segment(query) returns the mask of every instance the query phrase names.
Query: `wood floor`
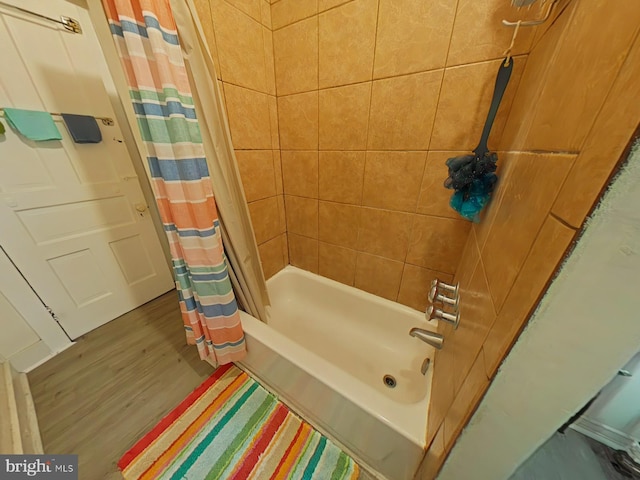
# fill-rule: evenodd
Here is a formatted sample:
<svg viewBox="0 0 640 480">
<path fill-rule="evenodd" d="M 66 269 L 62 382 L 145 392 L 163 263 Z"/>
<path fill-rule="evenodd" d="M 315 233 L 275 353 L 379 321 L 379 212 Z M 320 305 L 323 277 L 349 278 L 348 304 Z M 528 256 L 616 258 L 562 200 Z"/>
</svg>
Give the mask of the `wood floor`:
<svg viewBox="0 0 640 480">
<path fill-rule="evenodd" d="M 195 347 L 186 345 L 176 292 L 172 291 L 105 325 L 81 338 L 70 348 L 31 372 L 28 376 L 36 407 L 45 453 L 60 454 L 79 454 L 79 478 L 93 480 L 122 478 L 115 463 L 132 445 L 212 373 L 213 367 L 200 360 Z"/>
</svg>

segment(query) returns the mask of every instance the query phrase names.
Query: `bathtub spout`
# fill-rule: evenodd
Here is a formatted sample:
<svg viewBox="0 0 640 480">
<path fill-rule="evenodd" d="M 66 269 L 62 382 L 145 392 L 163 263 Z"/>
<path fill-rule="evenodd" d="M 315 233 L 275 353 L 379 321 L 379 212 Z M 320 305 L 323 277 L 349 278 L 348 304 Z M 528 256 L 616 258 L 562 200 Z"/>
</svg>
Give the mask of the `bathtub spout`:
<svg viewBox="0 0 640 480">
<path fill-rule="evenodd" d="M 440 334 L 423 329 L 415 327 L 410 330 L 409 334 L 413 337 L 415 337 L 436 348 L 437 349 L 442 349 L 444 341 L 444 337 Z"/>
</svg>

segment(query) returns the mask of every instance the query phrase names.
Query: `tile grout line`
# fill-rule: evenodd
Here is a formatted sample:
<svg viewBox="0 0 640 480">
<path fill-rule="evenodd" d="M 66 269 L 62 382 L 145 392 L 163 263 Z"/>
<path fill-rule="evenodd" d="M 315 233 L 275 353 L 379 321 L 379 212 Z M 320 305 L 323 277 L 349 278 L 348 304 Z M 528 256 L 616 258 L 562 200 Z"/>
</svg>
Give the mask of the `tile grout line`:
<svg viewBox="0 0 640 480">
<path fill-rule="evenodd" d="M 292 22 L 278 27 L 273 29 L 274 32 L 296 24 L 311 18 L 316 15 L 340 8 L 342 6 L 351 3 L 356 0 L 349 0 L 345 2 L 322 11 L 319 10 L 319 5 L 315 13 L 298 19 Z M 272 28 L 273 26 L 273 18 L 272 20 Z M 277 3 L 279 2 L 274 2 Z"/>
<path fill-rule="evenodd" d="M 364 187 L 367 168 L 367 162 L 369 143 L 371 119 L 371 111 L 373 92 L 374 87 L 373 83 L 373 79 L 375 67 L 375 59 L 378 40 L 378 33 L 380 9 L 380 0 L 377 0 L 376 5 L 376 22 L 374 36 L 374 49 L 371 70 L 369 105 L 367 116 L 367 131 L 364 158 L 363 172 L 358 205 L 359 206 L 356 239 L 356 246 L 359 247 L 360 243 L 362 217 L 362 211 L 364 196 Z M 356 264 L 356 273 L 357 271 L 357 262 Z"/>
<path fill-rule="evenodd" d="M 445 153 L 460 154 L 466 152 L 466 150 L 455 149 L 449 150 L 445 149 L 431 150 L 416 150 L 374 149 L 358 149 L 350 150 L 322 149 L 319 152 L 330 153 L 363 153 L 367 152 L 376 153 L 385 153 L 389 152 L 396 153 L 440 153 Z M 497 150 L 498 154 L 505 153 L 536 154 L 555 155 L 553 154 L 564 155 L 575 155 L 580 152 L 558 152 L 536 151 L 521 151 Z M 287 148 L 280 150 L 287 152 L 312 152 L 316 150 L 312 149 Z M 269 148 L 239 148 L 235 150 L 245 151 L 269 150 Z"/>
<path fill-rule="evenodd" d="M 271 151 L 271 162 L 273 173 L 273 180 L 274 190 L 276 193 L 276 206 L 278 213 L 278 217 L 280 217 L 280 208 L 277 196 L 278 192 L 274 162 L 273 145 L 273 123 L 271 119 L 272 111 L 270 99 L 267 96 L 267 108 L 269 120 L 269 127 Z M 267 77 L 267 71 L 270 70 L 267 66 L 268 59 L 267 56 L 267 50 L 265 42 L 264 28 L 266 28 L 262 23 L 262 11 L 263 7 L 261 2 L 264 0 L 259 0 L 261 24 L 261 33 L 262 47 L 264 66 L 264 83 L 265 89 L 269 89 L 269 80 Z M 273 60 L 273 64 L 272 65 L 274 73 L 274 91 L 275 89 L 275 61 L 273 49 L 273 39 L 271 39 L 271 56 Z M 267 28 L 268 33 L 273 37 L 273 33 Z M 278 222 L 280 223 L 280 218 L 278 218 Z M 276 111 L 276 117 L 277 115 L 277 109 Z"/>
<path fill-rule="evenodd" d="M 433 134 L 435 127 L 437 119 L 438 112 L 440 109 L 440 100 L 444 84 L 444 80 L 448 66 L 447 65 L 451 47 L 451 44 L 455 27 L 456 19 L 460 0 L 456 0 L 456 4 L 453 17 L 453 21 L 451 26 L 451 30 L 447 47 L 447 52 L 445 58 L 444 65 L 442 69 L 442 76 L 440 82 L 440 86 L 438 90 L 438 94 L 436 104 L 436 109 L 431 127 L 431 130 L 428 144 L 427 149 L 431 148 L 431 144 L 433 139 Z M 472 63 L 464 65 L 473 65 Z M 479 63 L 486 63 L 484 62 L 476 62 Z"/>
<path fill-rule="evenodd" d="M 289 194 L 285 193 L 284 195 L 287 196 L 307 199 L 337 205 L 354 207 L 355 208 L 375 210 L 393 213 L 397 213 L 405 215 L 436 218 L 455 221 L 468 222 L 468 221 L 458 216 L 447 216 L 428 213 L 424 213 L 416 211 L 398 210 L 375 206 L 359 204 L 355 204 L 347 202 L 343 202 L 331 199 L 317 197 L 313 197 L 295 194 Z M 274 197 L 273 196 L 264 197 L 263 199 Z M 260 198 L 249 203 L 261 200 Z"/>
<path fill-rule="evenodd" d="M 459 0 L 456 0 L 456 5 L 454 11 L 449 40 L 447 47 L 447 52 L 445 58 L 444 66 L 442 69 L 442 76 L 440 80 L 440 85 L 436 102 L 436 108 L 431 126 L 431 129 L 427 146 L 427 158 L 428 156 L 428 152 L 431 145 L 440 103 L 440 99 L 444 82 L 444 78 L 446 71 L 447 63 L 451 46 L 457 13 L 459 4 Z M 405 254 L 405 263 L 406 265 L 409 252 L 413 243 L 413 239 L 417 218 L 415 215 L 412 219 L 411 225 L 408 234 L 408 241 L 407 250 Z M 420 192 L 418 194 L 418 199 L 419 201 Z M 425 160 L 425 169 L 426 167 L 426 158 Z M 424 170 L 423 172 L 423 181 L 424 179 Z M 417 202 L 416 204 L 416 211 L 417 209 Z"/>
<path fill-rule="evenodd" d="M 216 65 L 219 71 L 216 71 L 216 80 L 220 80 L 222 83 L 222 68 L 220 62 L 220 58 L 219 53 L 217 36 L 215 27 L 215 23 L 213 19 L 213 10 L 211 5 L 209 2 L 209 17 L 211 21 L 211 30 L 213 34 L 213 38 L 214 42 L 215 52 L 211 52 L 215 57 L 211 59 L 215 69 Z M 220 75 L 220 78 L 217 78 L 217 75 Z M 226 109 L 226 101 L 225 103 L 225 111 Z M 207 46 L 209 46 L 208 43 L 207 41 Z M 217 62 L 214 60 L 217 59 Z M 205 40 L 206 42 L 206 35 Z"/>
<path fill-rule="evenodd" d="M 291 232 L 292 234 L 309 239 L 316 240 L 320 243 L 348 250 L 360 254 L 368 255 L 397 263 L 402 264 L 404 269 L 407 265 L 426 270 L 439 274 L 451 276 L 453 277 L 455 273 L 447 272 L 433 268 L 426 267 L 415 263 L 408 262 L 404 262 L 395 258 L 386 257 L 384 256 L 366 251 L 359 250 L 346 246 L 324 240 L 322 240 L 299 233 Z"/>
<path fill-rule="evenodd" d="M 575 167 L 580 156 L 589 138 L 592 137 L 592 133 L 602 112 L 603 111 L 620 76 L 620 73 L 626 65 L 634 45 L 640 36 L 640 28 L 635 34 L 631 42 L 630 42 L 624 57 L 610 86 L 600 106 L 594 116 L 592 121 L 582 142 L 580 151 L 574 152 L 552 152 L 555 153 L 573 153 L 577 156 L 573 161 L 572 165 L 562 182 L 551 206 L 550 213 L 554 215 L 560 222 L 568 226 L 570 225 L 554 214 L 552 212 L 557 200 L 565 185 L 566 184 L 571 172 Z"/>
<path fill-rule="evenodd" d="M 431 272 L 437 276 L 455 277 L 453 273 L 439 270 L 411 263 L 405 263 L 399 260 L 364 251 L 360 251 L 353 248 L 322 240 L 299 233 L 290 232 L 295 236 L 297 236 L 311 240 L 317 241 L 318 245 L 318 251 L 321 244 L 334 249 L 341 249 L 349 251 L 355 254 L 354 275 L 353 282 L 347 283 L 337 280 L 340 283 L 354 287 L 364 291 L 370 292 L 356 285 L 356 275 L 358 262 L 362 261 L 362 255 L 367 255 L 382 260 L 402 265 L 402 272 L 396 298 L 395 302 L 414 308 L 414 307 L 406 303 L 399 302 L 397 299 L 399 298 L 403 280 L 404 280 L 406 271 L 409 266 L 424 270 Z M 422 311 L 420 308 L 415 310 Z M 334 277 L 327 277 L 332 279 Z M 299 266 L 298 268 L 303 268 Z"/>
<path fill-rule="evenodd" d="M 319 197 L 319 162 L 320 140 L 320 88 L 319 90 L 320 71 L 320 17 L 318 0 L 316 0 L 316 9 L 317 43 L 317 122 L 318 136 L 317 140 L 316 163 L 318 170 L 318 175 L 315 186 Z M 319 200 L 316 200 L 316 230 L 319 239 L 320 226 L 319 209 Z M 319 275 L 320 268 L 319 240 L 317 240 L 317 245 L 318 255 L 316 269 Z"/>
<path fill-rule="evenodd" d="M 416 199 L 414 211 L 413 213 L 418 213 L 418 207 L 422 196 L 423 188 L 422 188 L 424 183 L 427 165 L 427 161 L 429 156 L 429 151 L 427 151 L 424 155 L 424 163 L 421 175 L 421 180 L 420 185 Z"/>
<path fill-rule="evenodd" d="M 491 284 L 488 280 L 484 266 L 484 263 L 482 259 L 482 252 L 484 247 L 481 250 L 478 244 L 478 249 L 480 254 L 479 263 L 482 263 L 484 276 L 488 287 L 493 307 L 497 317 L 500 313 L 511 293 L 516 282 L 522 271 L 523 267 L 530 256 L 534 246 L 540 235 L 545 223 L 545 221 L 552 213 L 549 211 L 533 236 L 533 240 L 524 258 L 518 268 L 517 273 L 510 284 L 502 301 L 499 309 L 497 308 L 493 299 L 493 293 L 491 290 Z M 487 234 L 485 240 L 486 243 L 493 227 L 493 221 L 491 227 L 491 228 Z M 572 228 L 572 230 L 576 230 Z"/>
<path fill-rule="evenodd" d="M 481 60 L 477 60 L 464 63 L 445 64 L 444 69 L 453 69 L 465 67 L 467 66 L 494 62 L 500 60 L 501 62 L 505 58 L 501 55 L 497 56 L 492 56 L 489 58 L 485 58 Z M 512 58 L 517 58 L 526 57 L 530 54 L 528 53 L 521 53 L 512 55 Z"/>
<path fill-rule="evenodd" d="M 313 89 L 294 92 L 278 95 L 283 97 L 310 93 L 317 90 L 321 91 L 340 88 L 348 86 L 353 86 L 368 83 L 374 83 L 378 81 L 388 80 L 433 72 L 456 68 L 462 68 L 487 63 L 495 62 L 502 59 L 499 57 L 452 66 L 445 66 L 412 72 L 386 76 L 363 81 L 352 82 Z M 513 55 L 514 59 L 528 56 L 528 54 Z M 236 85 L 244 88 L 248 88 L 240 85 Z"/>
<path fill-rule="evenodd" d="M 223 78 L 219 79 L 217 79 L 225 83 L 234 87 L 244 89 L 270 97 L 278 97 L 275 95 L 273 95 L 267 92 L 264 92 L 252 87 L 249 87 L 244 85 L 240 85 L 236 83 L 225 80 Z M 275 71 L 275 67 L 274 65 L 274 69 Z M 306 93 L 308 92 L 304 92 L 302 93 Z"/>
<path fill-rule="evenodd" d="M 277 142 L 277 149 L 273 150 L 272 155 L 277 155 L 279 164 L 280 174 L 282 189 L 279 193 L 282 197 L 282 205 L 284 212 L 284 238 L 286 250 L 281 247 L 282 260 L 285 267 L 291 263 L 291 243 L 289 240 L 289 224 L 285 196 L 285 182 L 284 167 L 282 157 L 282 142 L 280 130 L 280 126 L 278 84 L 277 79 L 278 77 L 274 36 L 273 19 L 273 3 L 269 2 L 270 29 L 273 60 L 274 89 L 275 119 L 277 130 L 276 134 Z M 273 136 L 272 138 L 272 148 L 273 146 Z M 268 99 L 269 104 L 272 101 Z"/>
<path fill-rule="evenodd" d="M 286 267 L 290 262 L 290 256 L 288 234 L 287 212 L 284 194 L 284 175 L 281 151 L 281 144 L 279 124 L 278 97 L 277 92 L 275 48 L 275 44 L 273 40 L 272 3 L 268 3 L 270 25 L 267 30 L 271 36 L 271 52 L 273 63 L 272 67 L 273 73 L 273 84 L 274 94 L 268 96 L 273 98 L 273 100 L 276 130 L 275 134 L 277 141 L 277 148 L 274 148 L 274 133 L 271 129 L 273 125 L 270 117 L 270 123 L 272 150 L 272 162 L 274 165 L 274 174 L 276 182 L 276 191 L 277 195 L 282 197 L 281 203 L 277 198 L 278 208 L 282 204 L 284 219 L 284 232 L 278 236 L 284 236 L 284 240 L 286 244 L 286 254 L 282 244 L 282 239 L 280 242 L 280 253 L 282 264 Z M 277 180 L 278 173 L 275 172 L 275 155 L 278 155 L 279 173 L 282 190 L 280 193 L 277 187 Z M 271 98 L 267 98 L 270 115 L 271 115 L 272 102 Z"/>
<path fill-rule="evenodd" d="M 262 22 L 262 13 L 260 9 L 260 20 L 256 20 L 256 19 L 246 12 L 240 9 L 240 8 L 226 0 L 224 0 L 227 5 L 233 8 L 244 15 L 257 23 L 261 26 L 265 26 Z M 209 1 L 209 5 L 211 9 L 211 4 Z"/>
<path fill-rule="evenodd" d="M 264 72 L 263 70 L 264 75 L 263 77 L 265 90 L 268 90 L 269 88 L 267 76 L 267 55 L 265 42 L 264 31 L 265 26 L 260 22 L 260 38 L 262 45 L 262 55 L 264 66 Z M 273 66 L 275 70 L 275 63 Z M 271 124 L 270 126 L 270 133 L 271 131 Z M 262 17 L 262 11 L 261 13 L 261 19 Z M 261 1 L 263 0 L 258 0 Z"/>
</svg>

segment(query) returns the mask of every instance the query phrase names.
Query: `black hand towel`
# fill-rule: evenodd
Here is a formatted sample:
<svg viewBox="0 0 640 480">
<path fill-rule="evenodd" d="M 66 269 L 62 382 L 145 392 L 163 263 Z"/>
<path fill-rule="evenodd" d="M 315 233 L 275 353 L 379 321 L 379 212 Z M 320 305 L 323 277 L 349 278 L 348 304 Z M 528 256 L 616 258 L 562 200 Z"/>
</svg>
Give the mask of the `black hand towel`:
<svg viewBox="0 0 640 480">
<path fill-rule="evenodd" d="M 71 114 L 61 113 L 63 119 L 75 143 L 83 144 L 88 143 L 100 143 L 102 140 L 102 136 L 96 120 L 93 116 Z"/>
</svg>

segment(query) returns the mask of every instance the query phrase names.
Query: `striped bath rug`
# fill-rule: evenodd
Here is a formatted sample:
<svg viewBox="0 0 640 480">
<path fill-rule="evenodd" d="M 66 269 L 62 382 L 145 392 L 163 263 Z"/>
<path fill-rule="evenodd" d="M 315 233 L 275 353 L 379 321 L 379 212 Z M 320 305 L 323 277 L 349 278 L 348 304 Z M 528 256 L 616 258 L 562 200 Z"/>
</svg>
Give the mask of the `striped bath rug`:
<svg viewBox="0 0 640 480">
<path fill-rule="evenodd" d="M 341 480 L 356 480 L 359 475 L 359 468 L 353 460 L 308 424 L 300 419 L 244 372 L 231 364 L 220 367 L 201 385 L 123 456 L 118 465 L 125 479 L 161 479 L 280 480 L 288 479 Z"/>
</svg>

